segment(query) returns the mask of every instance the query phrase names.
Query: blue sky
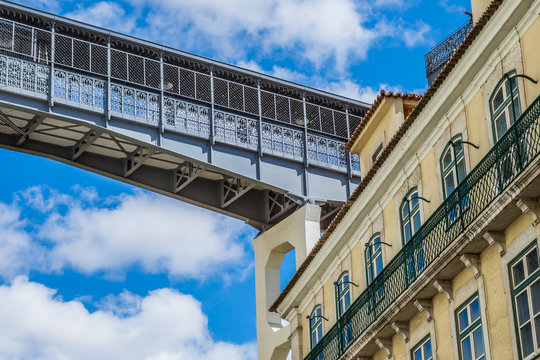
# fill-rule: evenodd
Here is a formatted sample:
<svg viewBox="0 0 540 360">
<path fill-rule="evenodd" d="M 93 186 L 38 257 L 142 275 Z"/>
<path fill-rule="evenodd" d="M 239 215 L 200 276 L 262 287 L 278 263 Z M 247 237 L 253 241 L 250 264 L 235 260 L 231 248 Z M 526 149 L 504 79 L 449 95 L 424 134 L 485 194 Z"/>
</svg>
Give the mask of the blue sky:
<svg viewBox="0 0 540 360">
<path fill-rule="evenodd" d="M 77 359 L 113 358 L 150 359 L 252 359 L 256 358 L 255 299 L 252 240 L 258 233 L 243 223 L 121 183 L 49 160 L 0 149 L 2 168 L 0 199 L 0 323 L 11 324 L 0 331 L 0 358 Z M 468 19 L 462 9 L 470 10 L 469 0 L 197 0 L 165 0 L 85 1 L 27 0 L 20 3 L 168 45 L 187 51 L 370 102 L 380 89 L 423 93 L 427 87 L 423 56 L 430 48 Z M 282 286 L 294 271 L 293 257 L 287 256 L 282 271 Z"/>
</svg>

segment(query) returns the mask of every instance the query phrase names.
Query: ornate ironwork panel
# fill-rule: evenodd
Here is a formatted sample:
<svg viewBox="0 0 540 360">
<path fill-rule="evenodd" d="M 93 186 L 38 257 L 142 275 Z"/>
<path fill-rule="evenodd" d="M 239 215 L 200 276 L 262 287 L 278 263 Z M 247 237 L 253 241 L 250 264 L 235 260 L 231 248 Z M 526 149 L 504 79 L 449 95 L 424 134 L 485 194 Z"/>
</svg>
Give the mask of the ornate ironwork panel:
<svg viewBox="0 0 540 360">
<path fill-rule="evenodd" d="M 429 85 L 433 82 L 446 63 L 459 47 L 465 38 L 466 38 L 473 26 L 472 20 L 466 23 L 453 33 L 446 38 L 433 48 L 425 55 L 426 73 Z"/>
</svg>

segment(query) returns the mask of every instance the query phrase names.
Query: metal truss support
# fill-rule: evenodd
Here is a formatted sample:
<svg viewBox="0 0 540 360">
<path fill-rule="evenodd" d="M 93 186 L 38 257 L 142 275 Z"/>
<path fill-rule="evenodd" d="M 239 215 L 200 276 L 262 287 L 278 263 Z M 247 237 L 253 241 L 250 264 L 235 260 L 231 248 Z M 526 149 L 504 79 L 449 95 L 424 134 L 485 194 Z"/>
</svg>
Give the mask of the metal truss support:
<svg viewBox="0 0 540 360">
<path fill-rule="evenodd" d="M 124 177 L 128 177 L 132 174 L 150 158 L 155 152 L 155 150 L 147 148 L 140 146 L 128 157 L 127 162 L 126 170 L 124 176 Z"/>
<path fill-rule="evenodd" d="M 300 206 L 297 202 L 284 195 L 270 191 L 271 190 L 265 190 L 265 217 L 266 223 L 270 223 L 281 216 L 294 208 Z"/>
<path fill-rule="evenodd" d="M 240 198 L 254 187 L 256 185 L 245 180 L 229 178 L 221 181 L 220 192 L 220 208 L 224 209 Z"/>
<path fill-rule="evenodd" d="M 95 130 L 91 130 L 81 138 L 73 148 L 73 153 L 72 160 L 75 160 L 85 152 L 89 146 L 90 146 L 100 137 L 101 133 L 100 131 Z"/>
<path fill-rule="evenodd" d="M 17 146 L 21 146 L 28 138 L 31 133 L 33 133 L 43 120 L 43 117 L 39 116 L 35 116 L 27 125 L 24 130 L 25 134 L 20 137 L 16 144 Z"/>
<path fill-rule="evenodd" d="M 176 179 L 174 191 L 177 194 L 187 186 L 194 180 L 198 178 L 205 169 L 202 165 L 194 165 L 191 163 L 185 163 L 179 167 L 176 171 Z"/>
<path fill-rule="evenodd" d="M 7 126 L 16 132 L 21 136 L 26 136 L 26 134 L 23 130 L 18 127 L 6 116 L 2 113 L 0 113 L 0 122 L 2 122 Z"/>
</svg>

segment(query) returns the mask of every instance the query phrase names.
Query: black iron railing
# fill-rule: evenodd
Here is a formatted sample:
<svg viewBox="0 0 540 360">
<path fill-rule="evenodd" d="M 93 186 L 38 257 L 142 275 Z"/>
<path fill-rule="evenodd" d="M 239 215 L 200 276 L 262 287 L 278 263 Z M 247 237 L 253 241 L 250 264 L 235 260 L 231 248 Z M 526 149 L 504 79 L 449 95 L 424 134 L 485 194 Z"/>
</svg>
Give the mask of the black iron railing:
<svg viewBox="0 0 540 360">
<path fill-rule="evenodd" d="M 540 153 L 540 95 L 508 131 L 469 174 L 455 190 L 435 211 L 412 238 L 387 265 L 375 279 L 362 293 L 306 357 L 305 360 L 334 360 L 339 358 L 355 340 L 359 338 L 373 322 L 393 304 L 438 257 L 475 220 Z"/>
<path fill-rule="evenodd" d="M 425 55 L 426 75 L 428 79 L 428 85 L 431 85 L 444 66 L 460 45 L 468 35 L 473 26 L 472 20 L 470 20 L 434 47 Z"/>
</svg>

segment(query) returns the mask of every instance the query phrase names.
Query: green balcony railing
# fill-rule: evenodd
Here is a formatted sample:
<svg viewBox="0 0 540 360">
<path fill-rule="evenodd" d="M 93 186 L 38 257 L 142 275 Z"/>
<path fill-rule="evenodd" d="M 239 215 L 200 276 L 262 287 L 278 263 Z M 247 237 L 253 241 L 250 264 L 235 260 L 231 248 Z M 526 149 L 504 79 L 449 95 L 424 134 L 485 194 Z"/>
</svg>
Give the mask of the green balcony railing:
<svg viewBox="0 0 540 360">
<path fill-rule="evenodd" d="M 540 95 L 508 131 L 469 174 L 455 190 L 435 211 L 412 238 L 387 265 L 377 277 L 361 294 L 305 358 L 305 360 L 337 360 L 348 348 L 394 302 L 437 258 L 506 188 L 540 153 Z"/>
</svg>

